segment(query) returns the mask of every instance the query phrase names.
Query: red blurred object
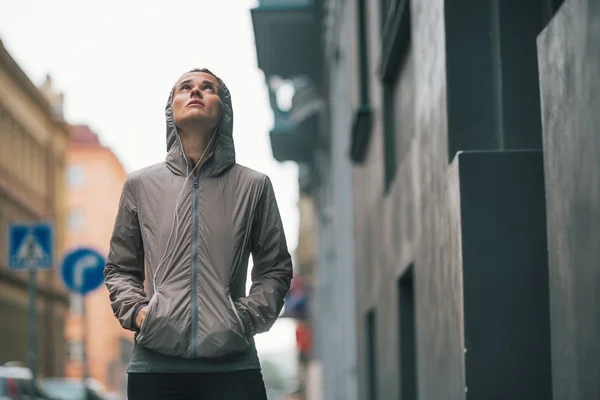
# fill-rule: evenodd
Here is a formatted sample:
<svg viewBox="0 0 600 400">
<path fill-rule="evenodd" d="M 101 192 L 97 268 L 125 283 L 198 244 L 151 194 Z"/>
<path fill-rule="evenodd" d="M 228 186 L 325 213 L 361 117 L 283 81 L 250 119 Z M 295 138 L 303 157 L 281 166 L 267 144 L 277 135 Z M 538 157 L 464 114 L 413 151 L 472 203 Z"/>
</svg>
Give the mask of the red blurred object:
<svg viewBox="0 0 600 400">
<path fill-rule="evenodd" d="M 15 400 L 19 399 L 19 392 L 17 384 L 15 380 L 11 378 L 7 378 L 6 382 L 8 391 L 9 398 Z"/>
<path fill-rule="evenodd" d="M 312 345 L 312 331 L 310 327 L 301 322 L 298 322 L 296 328 L 296 342 L 298 351 L 305 354 L 310 352 Z"/>
</svg>

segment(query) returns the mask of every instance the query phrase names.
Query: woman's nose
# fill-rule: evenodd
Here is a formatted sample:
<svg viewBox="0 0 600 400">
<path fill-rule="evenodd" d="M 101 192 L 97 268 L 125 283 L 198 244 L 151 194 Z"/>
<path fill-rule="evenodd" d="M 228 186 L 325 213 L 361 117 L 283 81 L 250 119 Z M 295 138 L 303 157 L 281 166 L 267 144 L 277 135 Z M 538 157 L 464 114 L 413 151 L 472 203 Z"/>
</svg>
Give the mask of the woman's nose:
<svg viewBox="0 0 600 400">
<path fill-rule="evenodd" d="M 202 92 L 198 87 L 194 87 L 191 92 L 191 96 L 194 97 L 194 96 L 201 97 L 202 97 Z"/>
</svg>

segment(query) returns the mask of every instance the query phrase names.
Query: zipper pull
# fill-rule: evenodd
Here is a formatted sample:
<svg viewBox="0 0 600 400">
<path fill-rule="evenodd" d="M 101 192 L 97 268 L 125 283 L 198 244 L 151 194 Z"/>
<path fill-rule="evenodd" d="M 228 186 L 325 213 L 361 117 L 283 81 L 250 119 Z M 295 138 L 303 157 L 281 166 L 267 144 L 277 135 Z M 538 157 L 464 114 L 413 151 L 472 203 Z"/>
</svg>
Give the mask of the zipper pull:
<svg viewBox="0 0 600 400">
<path fill-rule="evenodd" d="M 196 176 L 194 179 L 194 188 L 198 188 L 198 179 Z"/>
</svg>

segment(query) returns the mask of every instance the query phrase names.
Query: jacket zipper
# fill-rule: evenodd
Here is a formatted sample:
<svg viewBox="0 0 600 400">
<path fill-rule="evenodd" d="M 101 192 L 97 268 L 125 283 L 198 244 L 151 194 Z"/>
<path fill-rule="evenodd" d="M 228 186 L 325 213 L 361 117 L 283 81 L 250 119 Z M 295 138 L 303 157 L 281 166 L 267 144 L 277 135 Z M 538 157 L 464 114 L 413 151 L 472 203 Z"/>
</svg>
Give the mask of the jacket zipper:
<svg viewBox="0 0 600 400">
<path fill-rule="evenodd" d="M 192 246 L 192 275 L 191 279 L 192 285 L 191 291 L 192 297 L 192 327 L 191 350 L 192 357 L 195 356 L 197 349 L 198 314 L 197 286 L 198 254 L 198 214 L 199 192 L 198 176 L 195 175 L 193 187 L 193 207 Z"/>
</svg>

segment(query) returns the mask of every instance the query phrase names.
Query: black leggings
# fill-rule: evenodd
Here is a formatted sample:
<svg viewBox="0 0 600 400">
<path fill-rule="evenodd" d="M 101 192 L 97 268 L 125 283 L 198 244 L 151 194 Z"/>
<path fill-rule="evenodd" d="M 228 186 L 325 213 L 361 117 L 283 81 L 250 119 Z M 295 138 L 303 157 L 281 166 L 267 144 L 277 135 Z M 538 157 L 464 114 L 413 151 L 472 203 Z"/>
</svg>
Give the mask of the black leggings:
<svg viewBox="0 0 600 400">
<path fill-rule="evenodd" d="M 128 375 L 128 383 L 127 394 L 128 400 L 267 400 L 266 390 L 260 370 L 255 369 L 222 373 L 137 373 Z"/>
</svg>

